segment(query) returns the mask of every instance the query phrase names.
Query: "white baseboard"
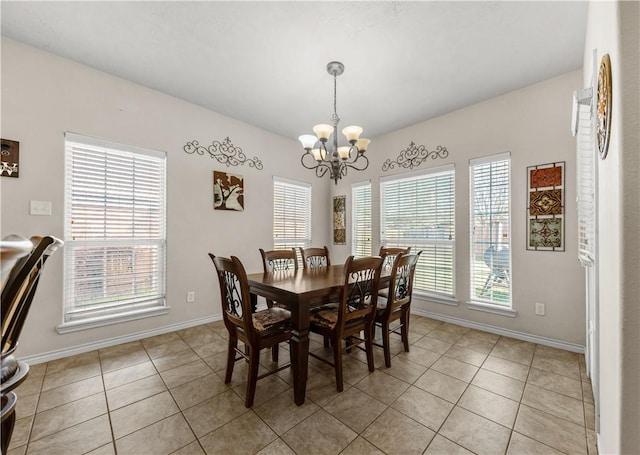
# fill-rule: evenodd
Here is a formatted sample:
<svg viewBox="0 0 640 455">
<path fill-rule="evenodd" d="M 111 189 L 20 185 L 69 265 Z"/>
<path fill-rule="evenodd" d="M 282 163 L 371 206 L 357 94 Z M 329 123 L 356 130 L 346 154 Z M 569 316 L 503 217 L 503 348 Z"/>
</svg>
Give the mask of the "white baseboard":
<svg viewBox="0 0 640 455">
<path fill-rule="evenodd" d="M 146 338 L 163 334 L 199 325 L 222 320 L 222 315 L 218 314 L 175 324 L 107 339 L 68 348 L 48 352 L 32 356 L 22 357 L 19 359 L 30 365 L 34 365 L 91 351 Z"/>
<path fill-rule="evenodd" d="M 585 346 L 544 337 L 480 323 L 443 315 L 422 310 L 412 308 L 410 313 L 414 314 L 474 329 L 492 333 L 517 339 L 538 344 L 569 351 L 584 354 L 585 350 Z"/>
</svg>

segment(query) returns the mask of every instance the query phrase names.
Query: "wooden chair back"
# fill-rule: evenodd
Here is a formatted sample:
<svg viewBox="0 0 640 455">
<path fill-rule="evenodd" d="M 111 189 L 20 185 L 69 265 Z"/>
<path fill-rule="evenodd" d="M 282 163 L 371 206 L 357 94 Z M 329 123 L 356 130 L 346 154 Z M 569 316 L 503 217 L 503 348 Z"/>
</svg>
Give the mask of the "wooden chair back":
<svg viewBox="0 0 640 455">
<path fill-rule="evenodd" d="M 344 270 L 345 278 L 340 301 L 336 329 L 341 332 L 358 321 L 365 320 L 367 324 L 374 319 L 378 295 L 378 286 L 380 278 L 383 259 L 378 256 L 367 257 L 356 259 L 351 255 L 345 263 Z"/>
<path fill-rule="evenodd" d="M 276 250 L 264 251 L 263 249 L 259 249 L 262 259 L 264 273 L 283 270 L 298 270 L 298 263 L 296 251 L 293 247 L 292 249 L 280 250 Z"/>
<path fill-rule="evenodd" d="M 325 246 L 321 248 L 316 247 L 304 248 L 300 248 L 301 257 L 302 257 L 303 268 L 305 269 L 321 267 L 327 267 L 331 265 L 330 260 L 328 248 Z"/>
<path fill-rule="evenodd" d="M 384 312 L 389 315 L 404 306 L 408 306 L 411 302 L 415 271 L 417 263 L 422 252 L 421 251 L 416 254 L 404 254 L 400 253 L 396 257 L 392 267 L 388 292 L 387 303 Z"/>
<path fill-rule="evenodd" d="M 388 247 L 381 246 L 380 248 L 379 255 L 384 259 L 383 266 L 383 270 L 391 270 L 391 269 L 396 258 L 399 254 L 410 254 L 411 247 L 402 248 L 402 247 Z"/>
</svg>

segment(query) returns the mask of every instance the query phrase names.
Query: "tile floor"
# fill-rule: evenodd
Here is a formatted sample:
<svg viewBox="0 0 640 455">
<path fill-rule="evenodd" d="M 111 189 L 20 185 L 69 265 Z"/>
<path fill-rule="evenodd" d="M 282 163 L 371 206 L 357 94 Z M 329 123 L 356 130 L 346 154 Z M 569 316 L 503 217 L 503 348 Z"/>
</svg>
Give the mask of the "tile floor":
<svg viewBox="0 0 640 455">
<path fill-rule="evenodd" d="M 345 359 L 345 391 L 336 393 L 332 368 L 311 358 L 306 405 L 295 407 L 288 368 L 258 382 L 256 402 L 251 410 L 243 406 L 246 368 L 238 362 L 231 385 L 223 384 L 227 333 L 221 321 L 33 366 L 27 381 L 18 388 L 17 422 L 8 454 L 151 454 L 391 454 L 497 454 L 552 453 L 596 454 L 593 398 L 582 355 L 525 342 L 412 315 L 410 353 L 403 352 L 399 337 L 393 344 L 392 368 L 385 368 L 381 349 L 376 349 L 376 372 L 369 374 L 364 353 L 356 350 Z M 314 352 L 332 354 L 324 349 L 321 340 L 314 338 L 310 346 Z M 268 351 L 263 355 L 263 368 L 273 368 Z M 289 358 L 286 349 L 282 349 L 280 360 Z"/>
</svg>

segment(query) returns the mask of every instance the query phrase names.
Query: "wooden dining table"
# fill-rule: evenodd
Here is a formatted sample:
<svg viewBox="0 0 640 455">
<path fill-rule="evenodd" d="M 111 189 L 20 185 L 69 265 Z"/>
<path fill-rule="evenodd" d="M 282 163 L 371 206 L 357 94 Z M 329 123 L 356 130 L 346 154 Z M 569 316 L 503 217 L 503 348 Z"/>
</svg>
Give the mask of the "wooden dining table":
<svg viewBox="0 0 640 455">
<path fill-rule="evenodd" d="M 292 356 L 292 369 L 294 385 L 294 401 L 299 406 L 305 403 L 306 387 L 308 372 L 309 336 L 310 314 L 312 309 L 327 303 L 338 301 L 344 280 L 344 265 L 331 265 L 333 266 L 304 269 L 276 271 L 267 273 L 258 273 L 248 274 L 248 281 L 252 300 L 252 304 L 255 308 L 258 296 L 275 301 L 284 306 L 291 311 L 292 329 L 292 335 L 290 347 Z M 380 288 L 388 286 L 389 280 L 389 274 L 383 272 L 380 281 Z"/>
</svg>

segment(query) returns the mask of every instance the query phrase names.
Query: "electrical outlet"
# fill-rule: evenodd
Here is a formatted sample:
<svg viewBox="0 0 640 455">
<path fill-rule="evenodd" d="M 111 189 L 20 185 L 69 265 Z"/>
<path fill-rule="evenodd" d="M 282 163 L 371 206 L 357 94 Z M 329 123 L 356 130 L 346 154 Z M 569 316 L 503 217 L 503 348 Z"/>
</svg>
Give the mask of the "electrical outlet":
<svg viewBox="0 0 640 455">
<path fill-rule="evenodd" d="M 195 302 L 195 293 L 194 291 L 190 291 L 188 292 L 187 293 L 187 297 L 186 299 L 187 303 L 191 303 Z"/>
<path fill-rule="evenodd" d="M 545 304 L 543 303 L 535 303 L 535 314 L 538 315 L 544 316 L 545 314 Z"/>
</svg>

